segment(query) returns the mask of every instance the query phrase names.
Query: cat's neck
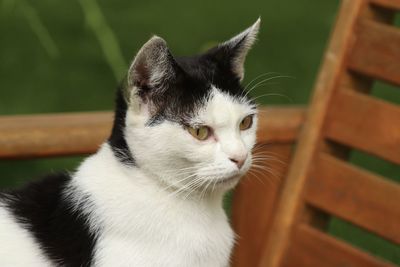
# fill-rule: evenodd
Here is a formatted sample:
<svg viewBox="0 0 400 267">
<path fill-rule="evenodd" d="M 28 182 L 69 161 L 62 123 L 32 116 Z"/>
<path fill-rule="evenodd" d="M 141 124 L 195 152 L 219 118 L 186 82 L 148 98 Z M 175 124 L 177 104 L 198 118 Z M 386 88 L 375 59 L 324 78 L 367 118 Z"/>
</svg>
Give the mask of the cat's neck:
<svg viewBox="0 0 400 267">
<path fill-rule="evenodd" d="M 108 144 L 104 144 L 96 154 L 90 157 L 80 166 L 73 179 L 73 186 L 77 192 L 85 192 L 90 196 L 96 209 L 101 211 L 100 216 L 112 217 L 118 223 L 127 223 L 131 218 L 133 222 L 137 212 L 161 213 L 176 210 L 180 210 L 183 216 L 192 215 L 198 213 L 210 217 L 218 217 L 225 220 L 225 215 L 222 207 L 223 193 L 210 195 L 201 198 L 194 196 L 186 196 L 186 194 L 173 194 L 170 190 L 165 190 L 165 186 L 157 181 L 157 177 L 152 177 L 147 173 L 137 167 L 123 165 L 114 155 Z"/>
<path fill-rule="evenodd" d="M 80 167 L 73 178 L 70 191 L 71 202 L 77 203 L 76 207 L 88 215 L 89 229 L 98 234 L 97 257 L 94 261 L 106 261 L 110 259 L 107 255 L 113 254 L 135 257 L 133 253 L 139 244 L 161 259 L 166 259 L 172 256 L 167 251 L 171 251 L 174 261 L 184 262 L 178 266 L 194 266 L 194 260 L 201 256 L 211 262 L 210 266 L 222 266 L 221 261 L 227 261 L 233 242 L 233 234 L 222 206 L 222 196 L 199 200 L 195 198 L 181 198 L 177 196 L 172 196 L 160 187 L 160 184 L 154 181 L 154 177 L 150 177 L 139 168 L 122 166 L 120 161 L 116 159 L 110 147 L 105 143 L 98 153 L 87 159 Z M 194 255 L 189 257 L 181 255 Z"/>
</svg>

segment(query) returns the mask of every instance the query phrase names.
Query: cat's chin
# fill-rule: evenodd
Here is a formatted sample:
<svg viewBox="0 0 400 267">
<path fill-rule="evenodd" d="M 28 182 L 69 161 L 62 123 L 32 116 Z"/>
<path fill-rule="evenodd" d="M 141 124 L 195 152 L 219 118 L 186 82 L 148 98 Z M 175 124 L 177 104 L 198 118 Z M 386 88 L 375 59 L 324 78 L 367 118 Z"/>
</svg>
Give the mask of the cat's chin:
<svg viewBox="0 0 400 267">
<path fill-rule="evenodd" d="M 215 183 L 215 187 L 228 190 L 231 189 L 236 186 L 239 181 L 243 175 L 239 174 L 228 177 L 225 177 L 217 180 Z"/>
<path fill-rule="evenodd" d="M 244 168 L 240 171 L 235 171 L 231 173 L 232 174 L 224 177 L 221 177 L 215 181 L 215 188 L 226 190 L 229 190 L 235 187 L 243 176 L 247 173 L 248 169 L 246 168 Z"/>
</svg>

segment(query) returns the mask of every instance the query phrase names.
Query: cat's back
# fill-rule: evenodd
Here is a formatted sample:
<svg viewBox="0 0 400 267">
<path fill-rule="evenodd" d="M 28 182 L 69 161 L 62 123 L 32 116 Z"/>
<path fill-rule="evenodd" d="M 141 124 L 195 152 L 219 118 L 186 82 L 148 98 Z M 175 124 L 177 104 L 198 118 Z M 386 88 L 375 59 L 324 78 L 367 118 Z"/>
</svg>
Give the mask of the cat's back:
<svg viewBox="0 0 400 267">
<path fill-rule="evenodd" d="M 61 173 L 48 176 L 41 180 L 14 191 L 0 193 L 0 266 L 53 266 L 60 262 L 64 266 L 89 266 L 91 261 L 93 248 L 95 240 L 86 225 L 86 219 L 84 215 L 73 209 L 68 200 L 65 193 L 71 179 L 67 173 Z"/>
</svg>

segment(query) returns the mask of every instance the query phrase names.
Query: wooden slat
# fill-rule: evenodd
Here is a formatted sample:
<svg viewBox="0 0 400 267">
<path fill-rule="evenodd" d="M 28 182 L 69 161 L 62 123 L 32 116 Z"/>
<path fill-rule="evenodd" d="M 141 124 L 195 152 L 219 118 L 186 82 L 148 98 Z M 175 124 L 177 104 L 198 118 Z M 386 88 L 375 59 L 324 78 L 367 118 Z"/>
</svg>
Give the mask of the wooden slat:
<svg viewBox="0 0 400 267">
<path fill-rule="evenodd" d="M 318 157 L 315 169 L 313 170 L 307 185 L 307 189 L 305 198 L 310 204 L 360 226 L 383 237 L 396 243 L 400 244 L 400 233 L 399 229 L 400 223 L 400 185 L 389 181 L 382 177 L 377 176 L 341 161 L 327 154 L 323 154 Z"/>
<path fill-rule="evenodd" d="M 7 116 L 0 117 L 0 158 L 29 158 L 49 156 L 64 155 L 86 154 L 94 152 L 105 139 L 109 133 L 112 122 L 112 114 L 108 112 L 90 112 L 86 113 L 57 114 L 41 115 Z"/>
<path fill-rule="evenodd" d="M 381 157 L 400 165 L 400 107 L 396 105 L 358 93 L 349 91 L 340 91 L 334 99 L 326 122 L 325 133 L 327 137 L 338 142 L 364 151 Z"/>
<path fill-rule="evenodd" d="M 343 0 L 340 11 L 330 43 L 325 55 L 323 64 L 315 85 L 313 99 L 307 114 L 307 119 L 302 130 L 293 160 L 289 171 L 284 183 L 275 218 L 271 226 L 271 234 L 264 249 L 259 266 L 279 267 L 285 255 L 285 250 L 290 240 L 291 229 L 296 223 L 301 211 L 303 189 L 305 184 L 310 167 L 313 166 L 313 157 L 318 145 L 321 141 L 322 136 L 321 132 L 328 109 L 331 97 L 338 83 L 338 79 L 345 70 L 345 64 L 347 56 L 347 49 L 351 46 L 354 35 L 353 32 L 357 17 L 365 2 L 361 0 Z"/>
<path fill-rule="evenodd" d="M 358 24 L 355 31 L 356 37 L 356 41 L 350 54 L 349 61 L 348 63 L 350 68 L 361 73 L 389 82 L 395 84 L 400 85 L 400 29 L 380 23 L 375 22 L 368 20 L 361 20 Z"/>
<path fill-rule="evenodd" d="M 305 119 L 305 108 L 298 106 L 272 107 L 270 106 L 259 109 L 259 116 L 258 127 L 257 140 L 260 142 L 271 142 L 278 143 L 276 142 L 286 143 L 291 142 L 296 139 L 300 131 L 300 127 Z"/>
<path fill-rule="evenodd" d="M 400 11 L 400 0 L 370 0 L 371 3 L 376 5 L 381 6 L 386 8 L 395 10 Z"/>
<path fill-rule="evenodd" d="M 113 115 L 111 112 L 88 112 L 83 113 L 13 116 L 4 116 L 0 117 L 0 158 L 9 158 L 7 159 L 42 157 L 86 154 L 95 152 L 100 144 L 108 137 L 112 125 Z M 297 136 L 301 124 L 304 119 L 304 109 L 299 107 L 272 107 L 270 108 L 261 108 L 260 113 L 258 139 L 261 142 L 292 142 Z"/>
<path fill-rule="evenodd" d="M 394 265 L 380 260 L 349 245 L 344 242 L 316 230 L 308 226 L 302 225 L 295 232 L 283 265 L 283 267 L 366 267 L 389 267 Z"/>
<path fill-rule="evenodd" d="M 264 242 L 268 238 L 270 226 L 276 207 L 277 199 L 279 195 L 279 191 L 288 167 L 293 145 L 292 143 L 278 143 L 265 146 L 255 148 L 256 151 L 255 156 L 258 153 L 266 153 L 275 159 L 267 160 L 262 164 L 258 161 L 257 164 L 268 168 L 272 171 L 268 172 L 262 169 L 253 167 L 236 188 L 233 195 L 232 218 L 232 224 L 237 237 L 237 241 L 233 253 L 231 267 L 240 267 L 257 266 L 259 262 Z"/>
</svg>

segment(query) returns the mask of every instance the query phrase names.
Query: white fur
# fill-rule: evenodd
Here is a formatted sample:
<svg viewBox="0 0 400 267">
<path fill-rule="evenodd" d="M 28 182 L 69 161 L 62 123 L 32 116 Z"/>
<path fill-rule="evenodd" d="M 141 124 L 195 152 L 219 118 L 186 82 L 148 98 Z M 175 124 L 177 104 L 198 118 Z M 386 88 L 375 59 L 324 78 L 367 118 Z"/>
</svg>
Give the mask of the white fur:
<svg viewBox="0 0 400 267">
<path fill-rule="evenodd" d="M 210 181 L 214 182 L 216 178 L 223 179 L 233 176 L 240 177 L 248 170 L 251 164 L 250 152 L 255 142 L 255 134 L 257 123 L 257 116 L 254 117 L 254 124 L 251 129 L 244 131 L 239 131 L 239 124 L 245 116 L 254 112 L 246 102 L 240 102 L 228 95 L 223 93 L 214 87 L 210 96 L 210 100 L 204 108 L 200 110 L 196 120 L 192 124 L 203 124 L 213 128 L 214 137 L 204 141 L 199 141 L 192 137 L 188 132 L 174 122 L 167 122 L 155 127 L 146 127 L 149 115 L 145 106 L 138 113 L 131 109 L 127 112 L 127 126 L 126 135 L 128 144 L 132 149 L 134 157 L 141 169 L 145 171 L 150 177 L 155 177 L 171 188 L 186 186 L 188 191 L 198 184 L 189 184 L 197 177 L 205 183 Z M 247 154 L 247 159 L 243 167 L 239 171 L 236 165 L 228 158 L 233 158 Z M 213 188 L 220 194 L 233 187 L 236 183 L 232 183 Z M 193 179 L 183 180 L 191 174 Z"/>
<path fill-rule="evenodd" d="M 0 267 L 24 267 L 28 266 L 33 267 L 41 267 L 52 266 L 49 260 L 43 255 L 34 239 L 28 231 L 20 226 L 4 207 L 0 206 L 0 240 L 1 244 L 0 249 Z"/>
<path fill-rule="evenodd" d="M 127 84 L 129 88 L 125 96 L 129 103 L 126 119 L 125 137 L 135 161 L 135 166 L 129 166 L 122 163 L 116 158 L 110 146 L 106 142 L 97 153 L 85 160 L 73 176 L 64 196 L 74 207 L 87 215 L 91 233 L 97 236 L 93 262 L 95 266 L 123 266 L 220 267 L 228 266 L 231 251 L 234 241 L 234 235 L 222 206 L 224 193 L 235 186 L 243 174 L 251 167 L 251 151 L 255 143 L 257 120 L 254 107 L 248 104 L 245 99 L 237 99 L 213 87 L 206 103 L 189 122 L 191 126 L 205 125 L 212 129 L 212 135 L 207 140 L 199 141 L 178 123 L 166 121 L 150 127 L 146 125 L 152 113 L 151 101 L 140 101 L 135 85 L 156 85 L 173 77 L 174 71 L 165 41 L 158 37 L 153 37 L 139 52 L 130 69 Z M 52 266 L 49 260 L 45 257 L 29 232 L 19 225 L 8 212 L 0 204 L 0 267 L 34 266 Z M 245 57 L 257 34 L 260 21 L 258 20 L 253 26 L 221 45 L 233 48 L 243 39 L 245 43 L 234 60 L 234 71 L 241 80 L 244 74 L 243 66 Z M 254 122 L 251 128 L 243 131 L 239 129 L 240 122 L 247 116 L 254 114 Z M 230 159 L 246 159 L 241 168 Z"/>
<path fill-rule="evenodd" d="M 239 124 L 243 118 L 254 111 L 248 104 L 223 93 L 214 87 L 205 107 L 199 111 L 193 124 L 205 124 L 212 128 L 214 133 L 213 137 L 205 141 L 199 141 L 189 134 L 187 130 L 178 124 L 167 121 L 151 127 L 145 126 L 149 116 L 146 105 L 129 108 L 126 118 L 126 139 L 133 153 L 137 167 L 130 167 L 121 163 L 114 155 L 108 144 L 104 144 L 98 152 L 84 161 L 75 174 L 64 196 L 88 216 L 91 231 L 97 235 L 98 239 L 94 251 L 94 266 L 126 266 L 217 267 L 228 266 L 231 251 L 234 241 L 234 234 L 229 224 L 222 206 L 223 194 L 238 182 L 239 177 L 249 169 L 251 162 L 251 150 L 254 144 L 257 119 L 255 115 L 253 128 L 243 131 L 239 131 Z M 17 225 L 4 208 L 0 208 L 0 241 L 7 246 L 0 249 L 0 266 L 50 266 L 27 231 Z M 240 170 L 229 158 L 248 154 L 246 162 Z"/>
<path fill-rule="evenodd" d="M 98 154 L 88 159 L 81 167 L 74 180 L 74 186 L 80 191 L 89 193 L 95 206 L 91 213 L 91 222 L 94 228 L 100 227 L 99 238 L 95 251 L 95 266 L 227 266 L 233 236 L 222 207 L 221 198 L 210 198 L 199 201 L 191 198 L 184 200 L 171 196 L 160 187 L 158 183 L 138 169 L 123 167 L 114 157 L 108 145 L 104 145 Z"/>
<path fill-rule="evenodd" d="M 249 168 L 251 161 L 250 156 L 241 170 L 228 158 L 239 153 L 250 153 L 255 141 L 255 124 L 251 129 L 241 132 L 238 127 L 240 122 L 251 110 L 248 105 L 238 102 L 214 88 L 210 100 L 205 108 L 199 112 L 198 119 L 213 128 L 217 140 L 213 139 L 202 142 L 195 139 L 183 128 L 171 122 L 167 122 L 151 127 L 144 127 L 148 117 L 145 106 L 138 114 L 132 110 L 128 110 L 126 135 L 129 145 L 134 153 L 134 157 L 139 168 L 123 166 L 115 157 L 107 144 L 102 147 L 98 153 L 85 161 L 76 173 L 71 192 L 79 197 L 79 192 L 89 193 L 94 206 L 86 208 L 91 219 L 92 229 L 98 231 L 98 242 L 95 249 L 95 262 L 97 266 L 228 266 L 230 254 L 235 239 L 222 206 L 223 193 L 237 183 L 237 179 L 231 182 L 210 186 L 206 189 L 200 187 L 193 191 L 184 187 L 190 182 L 180 183 L 181 179 L 193 175 L 191 179 L 199 178 L 205 185 L 212 181 L 233 176 L 239 177 Z M 204 168 L 206 162 L 210 168 Z M 184 172 L 179 169 L 191 170 Z"/>
</svg>

